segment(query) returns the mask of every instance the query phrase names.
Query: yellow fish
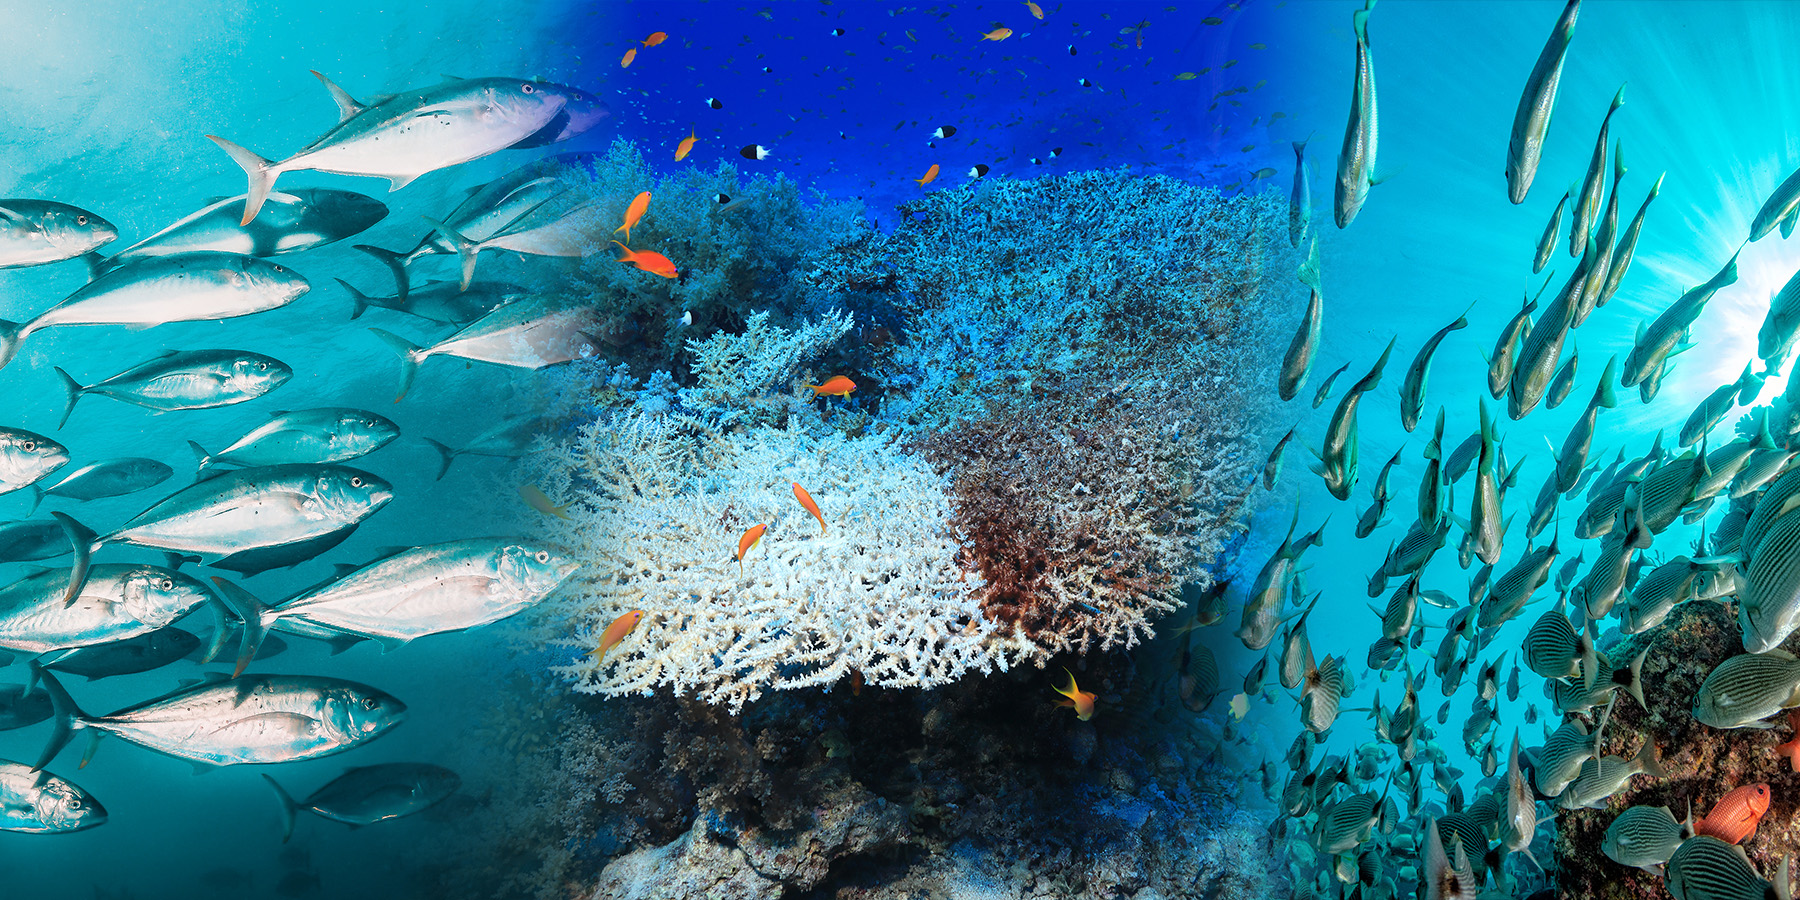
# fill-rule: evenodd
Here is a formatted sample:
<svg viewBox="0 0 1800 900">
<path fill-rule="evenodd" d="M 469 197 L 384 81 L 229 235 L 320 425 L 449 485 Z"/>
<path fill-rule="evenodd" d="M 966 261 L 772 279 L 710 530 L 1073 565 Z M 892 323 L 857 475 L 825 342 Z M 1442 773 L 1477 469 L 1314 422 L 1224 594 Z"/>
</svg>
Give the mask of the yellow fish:
<svg viewBox="0 0 1800 900">
<path fill-rule="evenodd" d="M 1003 26 L 994 29 L 982 35 L 981 40 L 984 41 L 991 40 L 997 42 L 1005 40 L 1013 34 L 1012 29 Z"/>
<path fill-rule="evenodd" d="M 1247 713 L 1248 704 L 1249 700 L 1247 694 L 1239 693 L 1232 698 L 1229 702 L 1228 710 L 1232 718 L 1238 720 L 1242 720 Z"/>
<path fill-rule="evenodd" d="M 1043 11 L 1039 5 L 1031 0 L 1025 0 L 1024 5 L 1026 5 L 1031 14 L 1037 19 L 1041 20 L 1045 17 Z"/>
<path fill-rule="evenodd" d="M 629 67 L 635 59 L 637 52 L 637 48 L 633 47 L 628 49 L 622 57 L 620 61 L 621 68 Z"/>
<path fill-rule="evenodd" d="M 566 513 L 569 503 L 558 507 L 539 488 L 532 484 L 523 484 L 518 489 L 518 493 L 527 505 L 540 512 L 566 520 L 571 519 Z"/>
<path fill-rule="evenodd" d="M 634 609 L 616 618 L 604 631 L 598 645 L 590 654 L 603 661 L 606 652 L 621 642 L 639 623 L 646 614 L 642 609 Z"/>
<path fill-rule="evenodd" d="M 690 153 L 696 142 L 697 138 L 697 134 L 692 126 L 689 136 L 681 141 L 679 143 L 674 156 L 675 161 L 681 161 Z"/>
<path fill-rule="evenodd" d="M 923 177 L 914 180 L 922 187 L 936 179 L 940 169 L 939 164 L 932 164 Z"/>
<path fill-rule="evenodd" d="M 1057 705 L 1072 707 L 1075 711 L 1079 721 L 1089 721 L 1095 712 L 1095 701 L 1097 697 L 1096 693 L 1080 690 L 1072 673 L 1065 666 L 1065 672 L 1068 676 L 1068 684 L 1066 688 L 1053 685 L 1053 689 L 1063 696 L 1055 701 Z"/>
</svg>

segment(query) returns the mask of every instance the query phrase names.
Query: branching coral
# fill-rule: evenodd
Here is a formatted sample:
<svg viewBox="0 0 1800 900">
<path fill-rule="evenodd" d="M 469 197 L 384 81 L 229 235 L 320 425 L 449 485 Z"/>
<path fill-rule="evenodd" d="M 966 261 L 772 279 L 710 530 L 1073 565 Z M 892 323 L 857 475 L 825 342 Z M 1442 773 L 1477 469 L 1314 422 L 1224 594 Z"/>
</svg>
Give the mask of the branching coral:
<svg viewBox="0 0 1800 900">
<path fill-rule="evenodd" d="M 559 502 L 574 501 L 572 521 L 560 538 L 579 551 L 593 575 L 577 591 L 565 591 L 561 619 L 579 635 L 561 643 L 583 651 L 592 649 L 608 622 L 631 608 L 647 612 L 632 636 L 602 660 L 586 653 L 556 671 L 574 680 L 578 691 L 612 694 L 647 693 L 662 685 L 737 709 L 767 690 L 831 684 L 855 669 L 872 686 L 936 686 L 969 671 L 1005 668 L 1025 650 L 999 633 L 975 601 L 982 582 L 956 564 L 959 543 L 949 527 L 944 480 L 919 458 L 902 452 L 888 439 L 763 427 L 732 435 L 700 431 L 671 417 L 629 414 L 585 425 L 574 445 L 556 453 L 546 491 Z M 758 523 L 769 525 L 761 544 L 740 563 L 733 558 L 740 534 Z M 796 502 L 790 484 L 802 483 L 823 510 L 824 528 Z"/>
</svg>

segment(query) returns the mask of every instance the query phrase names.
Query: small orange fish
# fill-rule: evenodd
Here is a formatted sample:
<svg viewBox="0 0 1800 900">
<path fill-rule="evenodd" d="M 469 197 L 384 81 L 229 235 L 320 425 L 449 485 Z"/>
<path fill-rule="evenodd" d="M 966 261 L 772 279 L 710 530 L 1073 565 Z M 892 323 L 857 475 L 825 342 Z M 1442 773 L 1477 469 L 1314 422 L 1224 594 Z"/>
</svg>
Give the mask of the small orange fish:
<svg viewBox="0 0 1800 900">
<path fill-rule="evenodd" d="M 671 279 L 677 278 L 679 274 L 675 266 L 667 257 L 653 251 L 634 251 L 617 241 L 611 242 L 620 246 L 624 253 L 618 261 L 636 265 L 640 270 Z"/>
<path fill-rule="evenodd" d="M 821 535 L 826 532 L 826 524 L 819 507 L 807 491 L 795 481 L 792 485 L 793 493 L 802 506 L 818 519 L 821 525 Z"/>
<path fill-rule="evenodd" d="M 547 515 L 551 515 L 566 520 L 571 518 L 565 513 L 568 505 L 556 506 L 544 492 L 533 484 L 524 484 L 519 486 L 518 493 L 528 506 Z"/>
<path fill-rule="evenodd" d="M 847 397 L 852 392 L 856 390 L 856 385 L 849 377 L 839 375 L 831 378 L 819 385 L 802 385 L 804 387 L 812 390 L 816 396 L 838 396 Z"/>
<path fill-rule="evenodd" d="M 630 66 L 635 59 L 637 52 L 637 48 L 633 47 L 628 49 L 621 58 L 620 63 L 621 68 L 626 68 Z"/>
<path fill-rule="evenodd" d="M 1097 694 L 1080 690 L 1072 673 L 1065 666 L 1065 672 L 1068 676 L 1068 684 L 1066 688 L 1053 686 L 1054 690 L 1066 699 L 1059 698 L 1056 702 L 1058 706 L 1068 706 L 1074 709 L 1080 722 L 1091 720 L 1095 710 L 1094 705 Z"/>
<path fill-rule="evenodd" d="M 1040 20 L 1044 19 L 1044 13 L 1040 6 L 1031 0 L 1025 0 L 1025 4 L 1033 17 Z"/>
<path fill-rule="evenodd" d="M 935 180 L 940 170 L 940 165 L 933 163 L 922 178 L 914 179 L 921 187 Z"/>
<path fill-rule="evenodd" d="M 1732 844 L 1740 843 L 1754 833 L 1761 819 L 1768 810 L 1771 799 L 1769 786 L 1763 782 L 1737 788 L 1724 795 L 1715 805 L 1709 814 L 1696 825 L 1696 833 L 1712 836 Z"/>
<path fill-rule="evenodd" d="M 644 46 L 643 47 L 648 48 L 656 46 L 665 41 L 668 37 L 665 32 L 658 31 L 653 33 L 640 43 Z"/>
<path fill-rule="evenodd" d="M 1773 748 L 1777 756 L 1788 758 L 1794 772 L 1800 773 L 1800 709 L 1796 709 L 1789 712 L 1789 720 L 1794 733 L 1790 740 Z"/>
<path fill-rule="evenodd" d="M 1003 26 L 994 29 L 982 35 L 981 40 L 986 41 L 991 40 L 996 42 L 1005 40 L 1013 34 L 1012 29 Z"/>
<path fill-rule="evenodd" d="M 743 560 L 748 551 L 759 543 L 767 528 L 767 524 L 757 524 L 746 530 L 740 539 L 735 559 L 739 562 L 741 574 L 743 569 Z"/>
<path fill-rule="evenodd" d="M 641 219 L 646 212 L 651 199 L 651 192 L 645 191 L 636 195 L 628 207 L 621 226 L 615 229 L 615 233 L 625 231 L 625 241 L 630 241 L 630 231 Z"/>
<path fill-rule="evenodd" d="M 674 156 L 675 161 L 681 161 L 692 151 L 697 139 L 697 132 L 691 127 L 689 136 L 681 141 L 679 143 Z"/>
<path fill-rule="evenodd" d="M 616 618 L 604 631 L 597 647 L 589 654 L 602 661 L 607 651 L 621 642 L 639 623 L 646 614 L 642 609 L 634 609 Z"/>
</svg>

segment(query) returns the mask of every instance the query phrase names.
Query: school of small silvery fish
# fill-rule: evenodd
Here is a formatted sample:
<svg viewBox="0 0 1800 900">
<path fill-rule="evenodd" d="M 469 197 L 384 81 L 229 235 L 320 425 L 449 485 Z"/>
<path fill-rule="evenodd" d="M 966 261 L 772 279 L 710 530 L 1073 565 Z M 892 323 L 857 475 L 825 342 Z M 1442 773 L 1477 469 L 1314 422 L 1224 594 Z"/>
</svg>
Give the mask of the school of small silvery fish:
<svg viewBox="0 0 1800 900">
<path fill-rule="evenodd" d="M 415 638 L 483 626 L 533 606 L 579 567 L 554 546 L 526 539 L 478 538 L 395 550 L 279 602 L 266 603 L 226 577 L 196 575 L 180 567 L 190 562 L 246 576 L 307 561 L 332 549 L 395 497 L 390 482 L 347 464 L 398 439 L 400 428 L 378 413 L 346 407 L 277 413 L 265 424 L 213 452 L 193 443 L 198 478 L 125 522 L 96 530 L 65 509 L 0 528 L 0 563 L 69 559 L 69 565 L 30 570 L 0 587 L 0 650 L 30 657 L 25 685 L 0 685 L 0 730 L 50 722 L 48 745 L 35 763 L 0 761 L 0 830 L 39 833 L 75 832 L 107 821 L 103 802 L 49 769 L 76 732 L 112 736 L 202 766 L 279 763 L 345 752 L 384 734 L 405 720 L 406 704 L 374 687 L 322 675 L 245 674 L 252 660 L 281 641 L 276 632 L 330 642 L 337 649 L 367 639 L 391 649 Z M 247 194 L 219 200 L 111 256 L 101 255 L 119 231 L 98 214 L 46 199 L 0 199 L 0 269 L 84 260 L 92 279 L 66 298 L 21 322 L 0 321 L 0 365 L 12 364 L 29 336 L 46 328 L 81 325 L 143 328 L 170 322 L 228 320 L 286 306 L 309 292 L 309 279 L 268 257 L 305 251 L 359 234 L 388 215 L 385 204 L 351 191 L 274 186 L 283 173 L 309 170 L 389 179 L 395 191 L 422 174 L 508 150 L 547 146 L 594 127 L 609 111 L 592 93 L 545 81 L 504 78 L 458 79 L 361 102 L 319 74 L 341 114 L 335 127 L 287 159 L 271 162 L 223 138 L 212 137 L 248 174 Z M 402 393 L 425 358 L 441 354 L 529 370 L 590 355 L 592 308 L 547 299 L 509 285 L 471 281 L 481 248 L 564 257 L 584 254 L 583 219 L 552 203 L 569 187 L 558 177 L 578 170 L 572 155 L 537 161 L 474 192 L 408 255 L 363 247 L 395 271 L 395 298 L 356 297 L 355 317 L 374 304 L 457 329 L 425 349 L 378 330 L 403 355 Z M 82 396 L 102 396 L 164 412 L 251 402 L 281 387 L 294 372 L 268 355 L 233 349 L 170 351 L 85 386 L 57 367 L 67 393 L 63 423 Z M 96 458 L 34 431 L 0 421 L 0 494 L 30 490 L 34 505 L 95 500 L 152 490 L 175 475 L 174 461 L 138 457 Z M 458 790 L 456 773 L 424 762 L 358 767 L 299 801 L 271 779 L 290 834 L 299 809 L 356 826 L 418 812 Z M 201 651 L 211 662 L 234 634 L 238 643 L 234 670 L 105 715 L 84 712 L 52 671 L 93 678 L 144 673 Z M 539 421 L 525 417 L 502 420 L 457 451 L 435 442 L 446 469 L 455 455 L 523 456 Z M 461 255 L 463 279 L 410 290 L 406 264 L 438 252 Z M 166 564 L 94 560 L 108 546 L 161 553 Z M 209 646 L 174 623 L 205 608 L 216 620 Z"/>
</svg>

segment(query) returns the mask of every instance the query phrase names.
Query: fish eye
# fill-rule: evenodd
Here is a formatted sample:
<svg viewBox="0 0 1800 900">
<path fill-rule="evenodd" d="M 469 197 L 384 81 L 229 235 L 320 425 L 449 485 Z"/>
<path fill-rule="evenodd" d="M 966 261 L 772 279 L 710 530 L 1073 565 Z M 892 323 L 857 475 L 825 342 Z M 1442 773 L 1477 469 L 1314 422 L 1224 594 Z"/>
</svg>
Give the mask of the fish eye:
<svg viewBox="0 0 1800 900">
<path fill-rule="evenodd" d="M 363 484 L 363 480 L 358 476 L 353 476 L 350 480 L 350 485 L 353 487 L 360 488 Z"/>
<path fill-rule="evenodd" d="M 258 367 L 259 371 L 267 370 L 268 366 L 267 362 L 258 362 Z"/>
<path fill-rule="evenodd" d="M 535 86 L 529 83 L 521 84 L 522 93 L 529 94 L 535 93 L 536 89 Z"/>
<path fill-rule="evenodd" d="M 364 708 L 370 710 L 378 709 L 379 703 L 375 698 L 364 698 L 363 704 Z"/>
<path fill-rule="evenodd" d="M 68 808 L 71 810 L 80 810 L 82 807 L 81 801 L 77 798 L 72 797 L 68 799 Z"/>
<path fill-rule="evenodd" d="M 541 550 L 535 554 L 536 560 L 540 563 L 547 563 L 549 559 L 550 555 L 547 551 Z"/>
<path fill-rule="evenodd" d="M 158 582 L 159 588 L 163 590 L 171 590 L 174 586 L 173 579 L 165 578 Z"/>
<path fill-rule="evenodd" d="M 27 452 L 32 452 L 36 450 L 38 444 L 33 440 L 27 440 L 22 443 L 23 450 Z"/>
<path fill-rule="evenodd" d="M 77 225 L 86 225 L 88 222 L 88 217 L 84 214 L 79 214 L 76 218 Z"/>
</svg>

